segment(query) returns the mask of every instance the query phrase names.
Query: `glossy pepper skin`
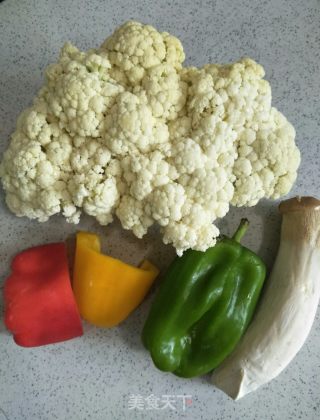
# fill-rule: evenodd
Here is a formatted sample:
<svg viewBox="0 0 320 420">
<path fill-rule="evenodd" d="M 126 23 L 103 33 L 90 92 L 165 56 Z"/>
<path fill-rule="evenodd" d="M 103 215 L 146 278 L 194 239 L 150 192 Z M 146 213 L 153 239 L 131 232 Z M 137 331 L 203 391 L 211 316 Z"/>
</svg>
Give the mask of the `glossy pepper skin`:
<svg viewBox="0 0 320 420">
<path fill-rule="evenodd" d="M 56 343 L 74 338 L 82 335 L 83 331 L 80 317 L 71 286 L 66 247 L 65 242 L 42 245 L 27 249 L 16 255 L 12 262 L 10 275 L 6 280 L 4 286 L 4 298 L 5 308 L 4 319 L 7 329 L 13 333 L 14 341 L 19 345 L 25 347 L 33 347 Z"/>
<path fill-rule="evenodd" d="M 130 313 L 141 303 L 159 272 L 155 266 L 146 260 L 139 267 L 135 267 L 100 252 L 100 240 L 98 236 L 89 232 L 77 232 L 76 249 L 74 270 L 73 277 L 73 289 L 79 310 L 82 318 L 95 325 L 101 327 L 111 327 L 117 325 L 129 316 Z"/>
<path fill-rule="evenodd" d="M 261 291 L 266 273 L 265 263 L 255 254 L 241 245 L 240 241 L 248 226 L 248 221 L 244 218 L 232 239 L 224 237 L 213 247 L 204 252 L 189 250 L 175 259 L 169 268 L 161 284 L 152 306 L 143 330 L 142 337 L 144 345 L 150 352 L 154 363 L 160 370 L 172 372 L 180 377 L 193 377 L 207 373 L 217 367 L 233 350 L 243 334 L 251 319 Z"/>
</svg>

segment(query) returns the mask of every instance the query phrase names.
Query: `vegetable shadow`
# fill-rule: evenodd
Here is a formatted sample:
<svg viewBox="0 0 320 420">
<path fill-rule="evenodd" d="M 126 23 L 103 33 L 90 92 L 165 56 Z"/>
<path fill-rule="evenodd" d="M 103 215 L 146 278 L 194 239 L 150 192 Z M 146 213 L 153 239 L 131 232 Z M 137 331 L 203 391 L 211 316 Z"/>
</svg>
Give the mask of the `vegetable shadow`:
<svg viewBox="0 0 320 420">
<path fill-rule="evenodd" d="M 141 304 L 131 313 L 127 319 L 120 324 L 118 328 L 118 332 L 128 347 L 140 352 L 147 352 L 142 342 L 141 336 L 144 324 L 146 320 L 153 300 L 155 296 L 156 292 L 158 288 L 159 282 L 157 281 L 152 287 L 147 296 Z"/>
<path fill-rule="evenodd" d="M 2 300 L 0 298 L 0 335 L 8 336 L 10 335 L 8 331 L 6 329 L 4 322 L 4 308 Z M 1 284 L 0 289 L 0 293 L 2 296 L 3 291 L 3 287 Z"/>
<path fill-rule="evenodd" d="M 243 246 L 248 248 L 260 256 L 265 263 L 269 272 L 272 267 L 276 256 L 279 245 L 281 222 L 281 216 L 278 210 L 280 200 L 276 201 L 263 199 L 255 207 L 231 207 L 229 213 L 223 219 L 216 221 L 222 235 L 232 236 L 236 230 L 240 222 L 241 218 L 247 218 L 249 221 L 249 226 L 245 235 L 241 242 Z"/>
<path fill-rule="evenodd" d="M 265 263 L 267 267 L 268 271 L 267 276 L 269 275 L 272 268 L 274 264 L 277 254 L 280 242 L 281 222 L 282 219 L 278 209 L 280 201 L 275 202 L 270 200 L 264 200 L 253 209 L 257 217 L 262 219 L 263 223 L 261 224 L 262 228 L 260 245 L 257 252 Z"/>
</svg>

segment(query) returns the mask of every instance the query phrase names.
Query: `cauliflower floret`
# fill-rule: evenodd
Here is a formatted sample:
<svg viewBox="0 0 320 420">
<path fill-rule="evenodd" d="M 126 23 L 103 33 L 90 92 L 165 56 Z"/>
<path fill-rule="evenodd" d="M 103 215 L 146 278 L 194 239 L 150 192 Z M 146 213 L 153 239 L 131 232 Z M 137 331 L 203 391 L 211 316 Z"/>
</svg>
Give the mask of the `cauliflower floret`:
<svg viewBox="0 0 320 420">
<path fill-rule="evenodd" d="M 110 37 L 102 44 L 101 49 L 108 51 L 109 61 L 117 68 L 125 74 L 130 84 L 134 86 L 140 83 L 145 74 L 146 69 L 150 69 L 152 67 L 163 63 L 167 63 L 178 69 L 180 69 L 185 57 L 182 46 L 179 40 L 166 32 L 160 33 L 151 26 L 132 21 L 129 21 L 116 30 L 111 37 Z"/>
<path fill-rule="evenodd" d="M 176 119 L 179 114 L 182 110 L 185 104 L 187 96 L 187 84 L 182 81 L 176 69 L 172 65 L 166 64 L 162 64 L 148 69 L 142 81 L 142 87 L 145 91 L 154 117 L 159 118 L 163 118 L 169 121 Z"/>
<path fill-rule="evenodd" d="M 113 103 L 116 96 L 123 91 L 123 87 L 119 85 L 108 75 L 108 71 L 111 66 L 106 57 L 91 53 L 88 56 L 76 53 L 70 44 L 66 44 L 63 49 L 60 62 L 50 67 L 46 72 L 48 85 L 41 93 L 48 105 L 48 112 L 58 119 L 60 127 L 65 129 L 72 136 L 77 135 L 95 137 L 99 137 L 101 132 L 101 125 L 107 111 Z"/>
<path fill-rule="evenodd" d="M 270 88 L 268 83 L 262 79 L 264 73 L 263 68 L 252 60 L 248 59 L 243 59 L 233 64 L 223 66 L 215 64 L 210 64 L 199 70 L 192 68 L 185 72 L 183 79 L 189 82 L 189 90 L 188 113 L 192 115 L 192 124 L 195 129 L 201 121 L 204 116 L 213 115 L 217 118 L 226 122 L 236 131 L 240 131 L 247 121 L 252 120 L 254 113 L 258 111 L 262 113 L 270 108 L 271 96 Z"/>
<path fill-rule="evenodd" d="M 186 196 L 184 188 L 178 183 L 171 182 L 166 184 L 161 187 L 155 189 L 152 193 L 152 195 L 148 201 L 146 212 L 151 215 L 154 220 L 157 221 L 160 226 L 165 226 L 169 224 L 169 222 L 175 222 L 180 220 L 182 216 L 182 209 L 184 205 L 186 200 Z"/>
<path fill-rule="evenodd" d="M 181 221 L 174 223 L 170 223 L 165 227 L 163 229 L 163 241 L 167 244 L 171 243 L 176 249 L 177 254 L 181 256 L 185 250 L 191 248 L 200 251 L 204 251 L 216 244 L 216 238 L 219 234 L 219 230 L 212 222 L 212 218 L 211 214 L 203 209 L 202 206 L 195 204 L 191 209 L 188 215 L 182 218 Z"/>
<path fill-rule="evenodd" d="M 167 33 L 159 33 L 154 28 L 135 22 L 128 22 L 118 29 L 99 49 L 82 52 L 68 43 L 62 49 L 58 63 L 49 66 L 46 72 L 46 81 L 31 107 L 22 113 L 0 166 L 0 174 L 9 208 L 17 215 L 45 221 L 52 215 L 61 212 L 68 222 L 79 223 L 81 212 L 91 215 L 102 225 L 110 224 L 115 213 L 125 229 L 130 229 L 137 237 L 142 237 L 154 222 L 161 226 L 164 242 L 172 244 L 180 255 L 188 248 L 204 251 L 215 244 L 219 231 L 213 222 L 227 213 L 230 205 L 243 206 L 255 205 L 262 197 L 277 198 L 287 193 L 295 180 L 300 160 L 300 154 L 294 143 L 295 131 L 283 115 L 271 106 L 271 90 L 260 65 L 247 58 L 228 65 L 209 64 L 200 69 L 193 67 L 183 68 L 184 53 L 180 41 Z"/>
<path fill-rule="evenodd" d="M 115 178 L 108 178 L 94 188 L 94 193 L 89 196 L 84 200 L 83 207 L 84 211 L 88 214 L 94 216 L 101 225 L 106 225 L 110 223 L 113 219 L 112 214 L 113 210 L 116 206 L 119 199 L 119 195 Z"/>
<path fill-rule="evenodd" d="M 223 217 L 229 210 L 229 203 L 233 195 L 233 185 L 228 179 L 226 172 L 222 169 L 218 169 L 215 171 L 207 171 L 204 169 L 200 169 L 191 175 L 184 175 L 179 179 L 180 183 L 184 186 L 186 194 L 189 199 L 189 204 L 185 210 L 185 214 L 187 215 L 194 204 L 198 204 L 211 213 L 212 221 L 219 217 Z"/>
<path fill-rule="evenodd" d="M 235 194 L 232 200 L 232 204 L 238 206 L 254 206 L 262 197 L 272 198 L 276 199 L 288 193 L 297 176 L 297 172 L 300 162 L 300 154 L 294 143 L 295 131 L 291 124 L 275 108 L 271 108 L 269 120 L 260 122 L 260 126 L 255 132 L 249 127 L 240 140 L 240 146 L 238 150 L 239 156 L 234 168 L 234 174 L 236 175 L 235 190 Z"/>
<path fill-rule="evenodd" d="M 200 145 L 191 138 L 186 139 L 182 138 L 178 142 L 173 144 L 172 149 L 172 153 L 171 155 L 173 164 L 177 169 L 178 173 L 182 174 L 186 173 L 191 175 L 195 170 L 206 166 L 207 162 L 207 157 L 202 150 Z"/>
<path fill-rule="evenodd" d="M 74 147 L 70 156 L 70 162 L 72 170 L 79 173 L 85 172 L 89 169 L 93 168 L 95 172 L 100 174 L 104 172 L 107 165 L 111 159 L 111 154 L 108 148 L 104 146 L 104 144 L 99 141 L 95 139 L 85 139 L 80 137 L 74 138 Z"/>
<path fill-rule="evenodd" d="M 165 185 L 178 177 L 178 173 L 175 167 L 171 165 L 165 160 L 165 156 L 159 151 L 155 151 L 146 156 L 142 155 L 128 156 L 124 158 L 121 162 L 123 177 L 129 187 L 130 194 L 138 200 L 142 200 L 146 197 L 157 187 Z"/>
<path fill-rule="evenodd" d="M 250 59 L 243 59 L 234 64 L 222 66 L 214 64 L 205 66 L 200 70 L 193 68 L 186 70 L 183 75 L 183 80 L 189 80 L 189 95 L 190 99 L 187 104 L 188 112 L 192 117 L 192 126 L 202 136 L 206 132 L 204 121 L 208 122 L 211 127 L 217 127 L 213 136 L 215 143 L 213 147 L 207 146 L 206 154 L 214 159 L 219 142 L 232 141 L 236 150 L 236 155 L 221 156 L 217 162 L 220 166 L 227 167 L 221 162 L 228 160 L 233 167 L 230 178 L 234 184 L 234 196 L 231 201 L 232 205 L 243 206 L 255 205 L 261 198 L 266 197 L 278 198 L 288 192 L 296 177 L 296 172 L 300 162 L 300 154 L 294 143 L 295 132 L 292 126 L 278 111 L 271 107 L 271 92 L 270 85 L 263 79 L 264 71 L 262 67 Z M 218 126 L 222 135 L 218 134 Z"/>
<path fill-rule="evenodd" d="M 106 144 L 114 154 L 122 156 L 130 153 L 135 154 L 139 152 L 148 153 L 151 149 L 156 147 L 158 143 L 163 143 L 167 142 L 169 137 L 167 125 L 160 121 L 154 118 L 151 110 L 147 103 L 144 95 L 135 95 L 129 92 L 125 92 L 117 97 L 117 101 L 105 119 L 105 131 L 104 136 Z"/>
<path fill-rule="evenodd" d="M 54 185 L 60 176 L 60 167 L 50 160 L 46 154 L 46 146 L 48 143 L 43 138 L 52 138 L 52 144 L 59 140 L 59 134 L 51 124 L 47 123 L 45 116 L 34 109 L 29 108 L 19 117 L 17 131 L 12 135 L 10 146 L 5 153 L 0 169 L 2 178 L 3 185 L 8 193 L 6 200 L 10 209 L 19 216 L 27 215 L 31 218 L 37 218 L 41 221 L 45 221 L 52 215 L 60 212 L 59 199 L 54 199 L 53 196 L 55 191 Z M 65 141 L 64 137 L 61 142 Z"/>
<path fill-rule="evenodd" d="M 65 133 L 59 133 L 58 137 L 53 135 L 49 144 L 44 145 L 42 144 L 42 149 L 46 152 L 46 156 L 52 165 L 59 167 L 60 171 L 68 172 L 71 170 L 70 163 L 70 157 L 72 153 L 73 149 L 72 142 L 71 138 Z"/>
<path fill-rule="evenodd" d="M 148 229 L 154 222 L 151 217 L 147 216 L 144 210 L 144 205 L 142 201 L 138 201 L 133 197 L 129 195 L 123 195 L 117 208 L 116 214 L 120 221 L 124 229 L 132 230 L 132 231 L 138 238 L 142 238 L 146 234 Z"/>
<path fill-rule="evenodd" d="M 169 133 L 170 139 L 172 143 L 176 140 L 178 140 L 183 137 L 187 139 L 190 135 L 192 129 L 192 125 L 191 118 L 185 115 L 181 116 L 183 117 L 178 117 L 178 118 L 168 123 Z"/>
</svg>

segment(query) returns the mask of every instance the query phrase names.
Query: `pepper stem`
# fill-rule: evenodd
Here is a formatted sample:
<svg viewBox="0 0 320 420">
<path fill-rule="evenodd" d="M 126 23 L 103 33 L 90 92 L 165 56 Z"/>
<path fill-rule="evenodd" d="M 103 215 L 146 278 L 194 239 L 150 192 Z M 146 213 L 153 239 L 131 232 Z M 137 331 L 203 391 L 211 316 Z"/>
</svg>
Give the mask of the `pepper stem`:
<svg viewBox="0 0 320 420">
<path fill-rule="evenodd" d="M 245 234 L 249 225 L 249 223 L 248 219 L 245 218 L 241 219 L 241 220 L 237 230 L 236 231 L 232 237 L 233 240 L 239 243 L 241 243 L 240 242 L 242 238 Z"/>
</svg>

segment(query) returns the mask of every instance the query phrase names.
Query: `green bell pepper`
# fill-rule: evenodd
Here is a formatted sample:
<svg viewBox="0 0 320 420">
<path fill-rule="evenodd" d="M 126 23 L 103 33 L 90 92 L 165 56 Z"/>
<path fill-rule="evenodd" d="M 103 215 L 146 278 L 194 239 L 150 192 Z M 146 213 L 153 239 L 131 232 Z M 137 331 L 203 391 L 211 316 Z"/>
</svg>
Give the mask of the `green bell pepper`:
<svg viewBox="0 0 320 420">
<path fill-rule="evenodd" d="M 240 244 L 240 240 L 246 231 L 249 223 L 246 219 L 242 219 L 239 228 L 231 239 L 224 237 L 213 247 L 204 252 L 189 250 L 184 253 L 182 257 L 177 257 L 170 266 L 163 280 L 153 303 L 142 333 L 142 339 L 145 346 L 150 352 L 154 363 L 160 370 L 172 372 L 180 377 L 193 377 L 207 373 L 218 366 L 234 349 L 250 322 L 262 288 L 266 273 L 266 267 L 262 260 L 254 253 Z"/>
</svg>

